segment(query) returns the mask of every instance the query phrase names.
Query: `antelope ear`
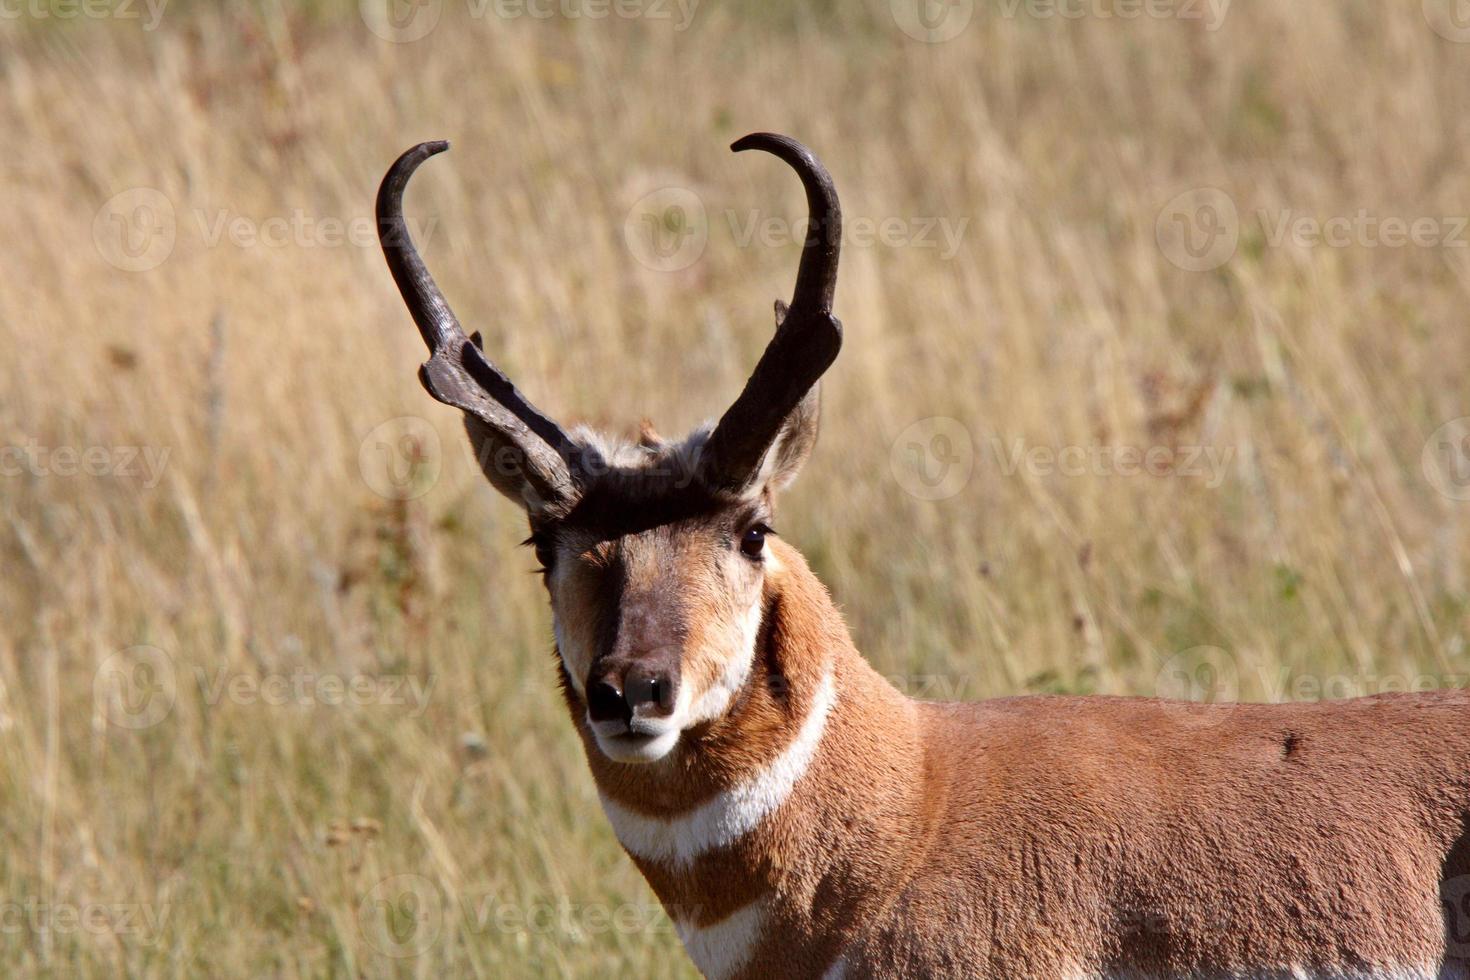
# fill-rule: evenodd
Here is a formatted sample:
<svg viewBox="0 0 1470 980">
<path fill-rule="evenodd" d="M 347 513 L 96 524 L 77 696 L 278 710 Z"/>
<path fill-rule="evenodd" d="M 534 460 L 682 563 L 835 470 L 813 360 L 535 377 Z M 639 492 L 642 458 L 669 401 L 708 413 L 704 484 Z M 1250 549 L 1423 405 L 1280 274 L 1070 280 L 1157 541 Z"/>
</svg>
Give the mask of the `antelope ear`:
<svg viewBox="0 0 1470 980">
<path fill-rule="evenodd" d="M 544 482 L 534 471 L 521 444 L 501 430 L 489 424 L 479 416 L 466 412 L 464 416 L 464 425 L 476 462 L 489 483 L 504 496 L 534 515 L 555 507 L 561 498 L 547 494 Z"/>
<path fill-rule="evenodd" d="M 814 385 L 800 403 L 788 416 L 762 465 L 763 473 L 759 484 L 774 492 L 782 491 L 792 484 L 815 447 L 819 428 L 820 406 L 820 385 Z"/>
</svg>

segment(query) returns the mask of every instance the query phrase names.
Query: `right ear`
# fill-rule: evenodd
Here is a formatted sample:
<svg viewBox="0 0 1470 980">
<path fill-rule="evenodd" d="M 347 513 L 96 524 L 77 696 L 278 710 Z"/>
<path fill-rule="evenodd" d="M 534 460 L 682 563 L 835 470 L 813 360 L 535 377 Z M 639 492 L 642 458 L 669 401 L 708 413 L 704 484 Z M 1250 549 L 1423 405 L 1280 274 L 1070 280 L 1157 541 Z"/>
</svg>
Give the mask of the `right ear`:
<svg viewBox="0 0 1470 980">
<path fill-rule="evenodd" d="M 435 399 L 464 411 L 470 441 L 483 471 L 494 487 L 533 513 L 572 506 L 578 493 L 574 467 L 578 458 L 577 447 L 557 423 L 534 407 L 515 387 L 508 377 L 483 356 L 481 336 L 467 337 L 421 259 L 409 235 L 402 214 L 402 194 L 410 176 L 424 160 L 449 148 L 446 141 L 423 143 L 402 154 L 390 168 L 379 189 L 376 210 L 380 240 L 389 269 L 429 349 L 431 358 L 419 369 L 420 382 Z"/>
<path fill-rule="evenodd" d="M 797 405 L 787 416 L 775 440 L 767 450 L 757 477 L 752 483 L 752 488 L 761 491 L 781 492 L 794 481 L 812 452 L 818 437 L 820 416 L 820 382 L 815 382 Z M 775 303 L 775 318 L 778 331 L 788 314 L 788 306 L 778 299 Z"/>
</svg>

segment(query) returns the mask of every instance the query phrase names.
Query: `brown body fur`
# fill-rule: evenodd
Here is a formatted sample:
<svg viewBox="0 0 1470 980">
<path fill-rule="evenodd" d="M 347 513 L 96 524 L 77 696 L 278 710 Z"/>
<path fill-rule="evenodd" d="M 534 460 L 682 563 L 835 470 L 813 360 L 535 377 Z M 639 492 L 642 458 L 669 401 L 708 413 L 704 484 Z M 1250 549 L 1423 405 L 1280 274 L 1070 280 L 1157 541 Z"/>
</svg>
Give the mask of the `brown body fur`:
<svg viewBox="0 0 1470 980">
<path fill-rule="evenodd" d="M 665 767 L 624 766 L 606 760 L 591 741 L 575 697 L 568 697 L 601 792 L 652 817 L 683 813 L 772 760 L 799 725 L 826 664 L 834 666 L 838 697 L 816 759 L 783 806 L 739 842 L 680 869 L 642 860 L 639 867 L 673 916 L 713 925 L 756 899 L 769 902 L 765 930 L 741 976 L 820 976 L 840 958 L 847 976 L 1146 977 L 1202 976 L 1462 976 L 1468 952 L 1448 947 L 1440 882 L 1470 872 L 1470 698 L 1460 693 L 1385 696 L 1322 704 L 1204 706 L 1145 699 L 1038 697 L 963 704 L 917 703 L 894 690 L 857 654 L 829 597 L 793 549 L 779 545 L 780 570 L 768 576 L 756 671 L 728 716 L 689 737 Z"/>
</svg>

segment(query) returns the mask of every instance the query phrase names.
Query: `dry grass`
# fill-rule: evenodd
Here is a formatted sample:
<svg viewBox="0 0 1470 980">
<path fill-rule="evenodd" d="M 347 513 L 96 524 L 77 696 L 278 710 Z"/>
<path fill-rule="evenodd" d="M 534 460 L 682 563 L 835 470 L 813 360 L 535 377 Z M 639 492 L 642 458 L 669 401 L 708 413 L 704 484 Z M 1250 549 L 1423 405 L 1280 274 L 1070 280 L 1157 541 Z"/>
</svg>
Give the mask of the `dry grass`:
<svg viewBox="0 0 1470 980">
<path fill-rule="evenodd" d="M 986 1 L 958 39 L 920 44 L 896 28 L 887 3 L 698 7 L 687 31 L 659 18 L 471 18 L 458 0 L 424 41 L 387 44 L 365 30 L 354 4 L 232 9 L 178 2 L 151 33 L 137 21 L 0 21 L 0 130 L 7 134 L 6 274 L 0 282 L 0 445 L 99 448 L 100 475 L 65 476 L 65 455 L 0 481 L 0 952 L 12 976 L 689 976 L 671 929 L 605 826 L 554 685 L 547 616 L 517 515 L 474 475 L 452 413 L 430 402 L 414 381 L 422 350 L 372 243 L 322 245 L 323 220 L 364 222 L 385 165 L 413 140 L 449 136 L 456 150 L 426 166 L 409 199 L 444 287 L 510 373 L 554 414 L 625 428 L 646 414 L 672 432 L 722 410 L 768 336 L 770 300 L 790 290 L 796 253 L 789 241 L 740 240 L 746 219 L 800 216 L 797 182 L 774 160 L 726 153 L 729 140 L 755 128 L 791 132 L 818 148 L 837 178 L 849 218 L 898 219 L 898 242 L 848 245 L 838 299 L 849 344 L 829 378 L 824 441 L 779 520 L 837 596 L 866 655 L 916 693 L 978 697 L 1029 691 L 1180 692 L 1263 699 L 1465 680 L 1467 504 L 1434 489 L 1420 456 L 1438 426 L 1470 413 L 1469 234 L 1455 228 L 1470 209 L 1470 50 L 1431 31 L 1419 2 L 1237 2 L 1218 31 L 1186 18 L 1043 18 Z M 1240 241 L 1231 260 L 1205 273 L 1178 269 L 1156 235 L 1156 217 L 1181 191 L 1220 188 L 1238 206 Z M 672 185 L 704 204 L 709 245 L 687 269 L 647 269 L 624 241 L 625 219 L 644 192 Z M 1218 476 L 1122 474 L 1103 461 L 1077 476 L 1003 461 L 1018 438 L 1029 448 L 1206 447 Z M 1352 216 L 1429 218 L 1449 245 L 1302 247 L 1271 241 L 1279 215 Z M 152 187 L 173 207 L 176 241 L 166 260 L 142 272 L 109 265 L 110 197 Z M 422 496 L 399 503 L 375 494 L 385 449 L 374 427 L 407 415 L 420 438 Z M 922 500 L 906 463 L 941 430 L 975 468 L 944 500 Z M 284 245 L 235 243 L 218 222 L 299 216 Z M 904 239 L 930 219 L 964 231 L 954 255 Z M 152 451 L 158 478 L 120 472 L 122 446 Z M 329 678 L 357 683 L 367 704 L 308 704 L 334 692 Z M 395 936 L 418 956 L 385 956 Z"/>
</svg>

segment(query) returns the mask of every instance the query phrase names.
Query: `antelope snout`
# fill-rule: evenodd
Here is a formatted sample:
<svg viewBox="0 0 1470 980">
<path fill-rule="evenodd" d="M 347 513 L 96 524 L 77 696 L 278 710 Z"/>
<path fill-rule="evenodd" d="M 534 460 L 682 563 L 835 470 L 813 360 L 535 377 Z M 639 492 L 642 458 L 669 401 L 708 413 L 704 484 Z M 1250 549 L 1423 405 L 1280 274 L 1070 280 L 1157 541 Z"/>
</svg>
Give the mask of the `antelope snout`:
<svg viewBox="0 0 1470 980">
<path fill-rule="evenodd" d="M 595 723 L 620 722 L 631 727 L 635 718 L 665 718 L 673 712 L 677 693 L 677 670 L 668 664 L 647 661 L 640 659 L 628 661 L 606 661 L 595 666 L 586 688 L 589 719 Z"/>
</svg>

